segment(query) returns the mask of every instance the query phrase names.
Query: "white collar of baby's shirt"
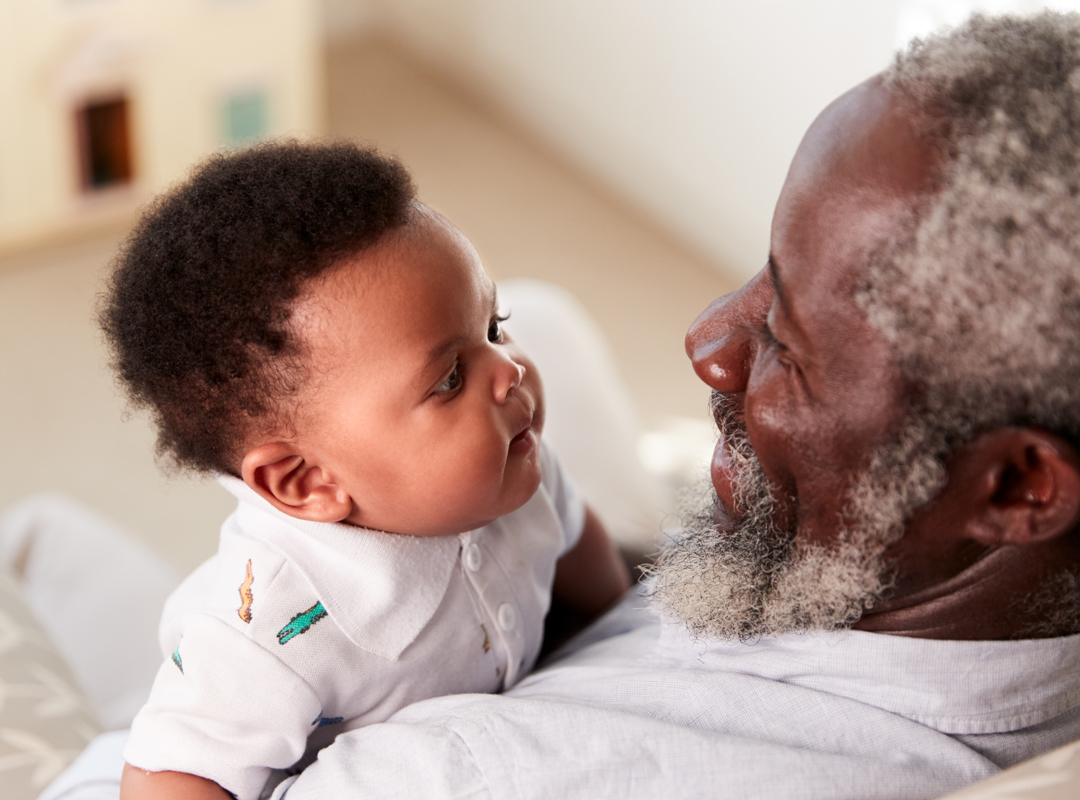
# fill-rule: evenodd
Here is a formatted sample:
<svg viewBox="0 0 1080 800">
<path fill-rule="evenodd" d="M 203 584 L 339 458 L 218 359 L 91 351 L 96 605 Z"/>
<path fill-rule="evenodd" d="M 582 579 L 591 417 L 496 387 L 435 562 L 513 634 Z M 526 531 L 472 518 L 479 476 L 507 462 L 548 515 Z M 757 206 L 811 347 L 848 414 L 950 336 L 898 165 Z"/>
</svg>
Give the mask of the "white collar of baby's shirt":
<svg viewBox="0 0 1080 800">
<path fill-rule="evenodd" d="M 223 538 L 232 527 L 239 534 L 253 537 L 275 549 L 302 572 L 332 620 L 355 645 L 382 657 L 395 660 L 429 622 L 442 601 L 459 556 L 461 542 L 458 536 L 420 537 L 388 533 L 341 523 L 322 523 L 296 519 L 279 511 L 241 480 L 227 475 L 216 475 L 217 481 L 240 501 L 237 510 L 221 529 Z"/>
</svg>

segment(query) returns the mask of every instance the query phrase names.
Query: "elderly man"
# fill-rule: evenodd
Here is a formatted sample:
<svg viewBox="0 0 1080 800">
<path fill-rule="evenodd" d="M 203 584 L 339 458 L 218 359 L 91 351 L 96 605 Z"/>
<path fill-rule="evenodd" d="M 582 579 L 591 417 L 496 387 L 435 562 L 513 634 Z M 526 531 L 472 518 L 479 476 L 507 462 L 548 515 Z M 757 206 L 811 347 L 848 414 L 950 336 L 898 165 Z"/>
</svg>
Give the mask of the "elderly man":
<svg viewBox="0 0 1080 800">
<path fill-rule="evenodd" d="M 685 341 L 694 369 L 712 389 L 720 436 L 711 470 L 715 494 L 655 565 L 650 598 L 627 601 L 584 635 L 573 650 L 500 696 L 463 695 L 429 700 L 405 709 L 388 722 L 344 734 L 301 775 L 279 785 L 274 797 L 540 797 L 925 798 L 939 795 L 1080 737 L 1080 142 L 1080 17 L 1047 14 L 1031 20 L 977 18 L 957 32 L 914 46 L 888 71 L 841 96 L 814 121 L 795 157 L 775 211 L 768 264 L 746 287 L 715 302 L 693 325 Z"/>
</svg>

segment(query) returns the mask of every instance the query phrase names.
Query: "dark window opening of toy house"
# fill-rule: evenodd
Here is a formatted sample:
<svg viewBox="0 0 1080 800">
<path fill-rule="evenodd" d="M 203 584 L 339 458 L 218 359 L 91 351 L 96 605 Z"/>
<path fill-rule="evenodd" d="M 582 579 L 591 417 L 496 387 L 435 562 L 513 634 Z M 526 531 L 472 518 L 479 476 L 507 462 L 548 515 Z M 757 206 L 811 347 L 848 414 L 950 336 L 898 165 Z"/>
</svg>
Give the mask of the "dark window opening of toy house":
<svg viewBox="0 0 1080 800">
<path fill-rule="evenodd" d="M 81 184 L 84 191 L 93 191 L 129 183 L 133 176 L 133 164 L 129 123 L 129 104 L 125 97 L 86 103 L 77 110 L 78 137 L 80 150 Z"/>
</svg>

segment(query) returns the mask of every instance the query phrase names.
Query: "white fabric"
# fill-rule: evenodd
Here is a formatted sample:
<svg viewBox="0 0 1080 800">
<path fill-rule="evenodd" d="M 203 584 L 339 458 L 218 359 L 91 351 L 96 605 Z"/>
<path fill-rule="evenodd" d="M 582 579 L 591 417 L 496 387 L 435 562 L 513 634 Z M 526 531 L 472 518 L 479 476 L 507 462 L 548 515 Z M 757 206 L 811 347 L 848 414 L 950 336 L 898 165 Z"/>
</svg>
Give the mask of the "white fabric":
<svg viewBox="0 0 1080 800">
<path fill-rule="evenodd" d="M 124 762 L 122 752 L 130 732 L 125 729 L 102 734 L 95 738 L 67 769 L 39 795 L 39 800 L 118 800 L 120 777 Z"/>
<path fill-rule="evenodd" d="M 442 694 L 498 691 L 532 668 L 540 648 L 556 560 L 576 544 L 584 523 L 584 507 L 551 451 L 541 443 L 541 486 L 524 507 L 475 531 L 447 537 L 404 537 L 340 524 L 306 522 L 282 514 L 237 478 L 219 479 L 240 501 L 237 511 L 223 523 L 218 554 L 192 574 L 167 602 L 159 635 L 165 662 L 160 668 L 149 700 L 135 719 L 125 756 L 129 763 L 150 771 L 175 770 L 208 777 L 243 799 L 258 797 L 273 768 L 287 768 L 343 731 L 378 722 L 410 703 Z"/>
<path fill-rule="evenodd" d="M 279 787 L 276 797 L 297 800 L 332 797 L 625 798 L 931 798 L 985 777 L 1007 766 L 1080 736 L 1080 636 L 1024 642 L 964 642 L 912 639 L 861 632 L 786 636 L 750 643 L 699 643 L 640 608 L 623 606 L 590 635 L 602 639 L 527 677 L 503 696 L 456 696 L 433 699 L 403 709 L 386 723 L 341 735 L 299 779 Z"/>
<path fill-rule="evenodd" d="M 460 695 L 430 699 L 401 710 L 387 722 L 344 733 L 302 775 L 279 784 L 273 798 L 291 800 L 334 798 L 655 798 L 810 799 L 933 798 L 1080 737 L 1080 636 L 1022 642 L 964 642 L 912 639 L 861 632 L 785 636 L 747 644 L 691 641 L 679 628 L 662 623 L 633 595 L 552 662 L 501 695 Z M 113 798 L 87 779 L 83 793 L 45 794 L 41 800 L 103 800 Z M 117 783 L 122 764 L 115 755 L 112 767 Z"/>
<path fill-rule="evenodd" d="M 143 701 L 161 659 L 153 640 L 164 601 L 180 580 L 180 575 L 110 520 L 67 496 L 43 493 L 26 498 L 0 515 L 0 565 L 22 576 L 26 602 L 70 665 L 106 729 L 127 728 Z M 117 664 L 122 664 L 123 680 L 117 680 Z"/>
</svg>

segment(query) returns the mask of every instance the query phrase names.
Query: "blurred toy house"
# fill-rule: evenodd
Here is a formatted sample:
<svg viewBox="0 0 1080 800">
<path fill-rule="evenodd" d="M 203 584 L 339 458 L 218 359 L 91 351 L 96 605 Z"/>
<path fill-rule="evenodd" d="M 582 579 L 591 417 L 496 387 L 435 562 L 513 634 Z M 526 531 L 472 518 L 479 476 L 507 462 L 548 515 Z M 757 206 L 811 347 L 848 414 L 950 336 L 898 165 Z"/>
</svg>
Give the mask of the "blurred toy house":
<svg viewBox="0 0 1080 800">
<path fill-rule="evenodd" d="M 48 239 L 123 225 L 151 194 L 182 177 L 193 163 L 219 147 L 240 146 L 268 136 L 308 133 L 320 127 L 321 68 L 318 9 L 314 0 L 3 0 L 0 4 L 0 214 L 0 252 L 30 248 Z"/>
</svg>

